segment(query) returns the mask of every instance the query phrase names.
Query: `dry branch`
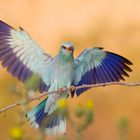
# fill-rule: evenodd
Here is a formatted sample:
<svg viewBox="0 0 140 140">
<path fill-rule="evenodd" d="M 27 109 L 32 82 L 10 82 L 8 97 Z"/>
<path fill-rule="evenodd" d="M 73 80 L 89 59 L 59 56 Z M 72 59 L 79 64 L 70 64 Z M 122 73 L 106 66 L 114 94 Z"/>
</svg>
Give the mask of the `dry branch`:
<svg viewBox="0 0 140 140">
<path fill-rule="evenodd" d="M 41 99 L 43 97 L 48 95 L 49 94 L 58 93 L 58 94 L 65 91 L 69 91 L 74 89 L 76 90 L 84 88 L 92 88 L 105 86 L 116 85 L 120 85 L 130 87 L 136 86 L 140 86 L 140 82 L 110 82 L 106 83 L 103 83 L 91 85 L 87 85 L 77 86 L 78 87 L 71 86 L 67 88 L 59 89 L 55 91 L 50 92 L 46 92 L 38 96 L 32 98 L 24 102 L 20 102 L 9 105 L 6 107 L 0 110 L 0 113 L 4 112 L 12 108 L 25 104 L 29 103 L 35 100 Z"/>
</svg>

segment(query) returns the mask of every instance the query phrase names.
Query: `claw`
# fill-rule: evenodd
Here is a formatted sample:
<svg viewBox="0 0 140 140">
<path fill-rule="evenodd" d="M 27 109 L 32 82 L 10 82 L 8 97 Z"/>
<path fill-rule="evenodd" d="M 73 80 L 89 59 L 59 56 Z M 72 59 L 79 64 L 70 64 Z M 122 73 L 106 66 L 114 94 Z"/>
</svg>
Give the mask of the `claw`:
<svg viewBox="0 0 140 140">
<path fill-rule="evenodd" d="M 71 94 L 71 97 L 73 97 L 75 93 L 76 89 L 75 86 L 72 85 L 70 90 Z"/>
</svg>

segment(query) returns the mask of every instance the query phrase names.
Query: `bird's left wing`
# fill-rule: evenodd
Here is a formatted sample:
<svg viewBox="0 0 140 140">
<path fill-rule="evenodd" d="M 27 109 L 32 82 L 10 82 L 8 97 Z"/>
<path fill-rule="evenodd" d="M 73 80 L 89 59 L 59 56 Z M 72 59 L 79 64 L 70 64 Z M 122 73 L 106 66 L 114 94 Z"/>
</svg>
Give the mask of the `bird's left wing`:
<svg viewBox="0 0 140 140">
<path fill-rule="evenodd" d="M 42 78 L 45 71 L 45 69 L 48 63 L 49 62 L 53 59 L 47 54 L 37 45 L 35 41 L 33 41 L 31 37 L 20 27 L 20 29 L 19 31 L 14 29 L 14 28 L 5 23 L 1 21 L 0 22 L 0 61 L 2 62 L 2 66 L 7 68 L 8 72 L 12 74 L 15 77 L 24 82 L 33 74 L 37 74 Z"/>
<path fill-rule="evenodd" d="M 113 82 L 117 81 L 124 80 L 123 76 L 127 76 L 129 75 L 125 72 L 128 71 L 133 71 L 127 66 L 133 64 L 127 59 L 121 56 L 111 52 L 105 51 L 104 52 L 103 48 L 90 48 L 88 49 L 87 49 L 78 56 L 75 60 L 75 76 L 74 85 L 77 86 L 85 84 L 95 84 L 100 83 Z M 90 88 L 84 88 L 76 91 L 76 94 L 79 95 L 83 92 Z"/>
</svg>

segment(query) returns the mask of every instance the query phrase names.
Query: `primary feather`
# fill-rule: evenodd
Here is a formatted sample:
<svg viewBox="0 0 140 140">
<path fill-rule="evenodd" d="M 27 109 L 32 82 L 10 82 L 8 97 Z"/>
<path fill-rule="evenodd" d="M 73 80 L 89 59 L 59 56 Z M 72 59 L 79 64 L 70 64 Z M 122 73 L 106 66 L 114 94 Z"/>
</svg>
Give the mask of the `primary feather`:
<svg viewBox="0 0 140 140">
<path fill-rule="evenodd" d="M 133 64 L 129 61 L 129 60 L 121 56 L 111 52 L 105 51 L 104 52 L 103 48 L 91 48 L 87 49 L 75 59 L 75 79 L 74 84 L 75 86 L 79 86 L 85 84 L 95 84 L 100 83 L 113 82 L 117 81 L 124 80 L 124 77 L 122 76 L 127 76 L 128 78 L 127 70 L 128 72 L 132 71 L 128 66 Z M 80 94 L 90 88 L 84 88 L 76 91 L 77 95 L 79 96 Z"/>
<path fill-rule="evenodd" d="M 25 82 L 28 78 L 32 76 L 32 74 L 37 74 L 43 79 L 46 69 L 47 66 L 50 61 L 52 61 L 52 57 L 45 53 L 32 39 L 24 30 L 20 28 L 19 32 L 12 27 L 5 23 L 1 21 L 0 22 L 0 59 L 2 62 L 2 66 L 7 68 L 7 71 L 20 80 L 20 81 Z M 48 84 L 50 83 L 45 83 Z"/>
</svg>

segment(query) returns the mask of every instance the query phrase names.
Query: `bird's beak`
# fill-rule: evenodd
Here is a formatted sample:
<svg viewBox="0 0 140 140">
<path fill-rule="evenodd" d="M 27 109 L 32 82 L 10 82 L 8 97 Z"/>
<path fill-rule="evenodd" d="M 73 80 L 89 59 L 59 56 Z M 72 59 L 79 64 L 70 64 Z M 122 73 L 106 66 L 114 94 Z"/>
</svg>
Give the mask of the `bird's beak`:
<svg viewBox="0 0 140 140">
<path fill-rule="evenodd" d="M 66 51 L 71 52 L 73 51 L 73 47 L 68 47 L 70 48 L 65 48 Z"/>
</svg>

